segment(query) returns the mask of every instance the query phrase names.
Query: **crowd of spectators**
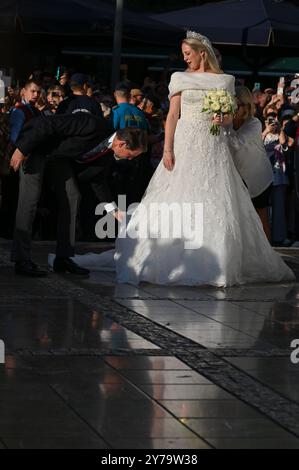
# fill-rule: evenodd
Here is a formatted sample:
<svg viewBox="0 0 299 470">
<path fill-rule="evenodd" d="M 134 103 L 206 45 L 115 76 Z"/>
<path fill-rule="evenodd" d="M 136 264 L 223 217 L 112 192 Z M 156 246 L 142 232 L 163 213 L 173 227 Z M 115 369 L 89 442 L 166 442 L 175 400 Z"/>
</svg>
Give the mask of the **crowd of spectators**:
<svg viewBox="0 0 299 470">
<path fill-rule="evenodd" d="M 273 176 L 273 184 L 269 203 L 271 218 L 271 240 L 273 245 L 298 245 L 299 235 L 298 189 L 298 164 L 296 156 L 298 142 L 296 142 L 299 102 L 299 78 L 295 75 L 288 79 L 280 78 L 276 89 L 268 88 L 264 90 L 257 89 L 253 90 L 253 96 L 256 109 L 256 115 L 262 123 L 262 138 L 267 154 L 272 166 Z"/>
<path fill-rule="evenodd" d="M 99 119 L 108 120 L 115 131 L 127 127 L 136 127 L 148 130 L 149 150 L 135 161 L 123 161 L 118 163 L 111 177 L 110 185 L 117 201 L 117 194 L 126 194 L 128 204 L 140 201 L 148 183 L 163 154 L 164 124 L 168 109 L 168 89 L 166 83 L 157 83 L 147 79 L 142 86 L 127 80 L 117 84 L 112 94 L 107 87 L 92 81 L 89 76 L 83 73 L 70 74 L 65 70 L 58 79 L 47 72 L 39 75 L 32 73 L 21 87 L 8 88 L 0 116 L 0 237 L 12 238 L 18 194 L 18 176 L 9 170 L 8 147 L 11 152 L 25 123 L 33 117 L 38 115 L 69 114 L 80 112 L 91 113 Z M 56 177 L 52 172 L 46 170 L 44 184 L 36 217 L 33 238 L 38 239 L 55 239 L 55 208 L 56 204 L 51 188 L 51 179 Z M 79 182 L 82 197 L 78 219 L 78 239 L 94 240 L 95 215 L 94 210 L 98 202 L 89 185 Z"/>
</svg>

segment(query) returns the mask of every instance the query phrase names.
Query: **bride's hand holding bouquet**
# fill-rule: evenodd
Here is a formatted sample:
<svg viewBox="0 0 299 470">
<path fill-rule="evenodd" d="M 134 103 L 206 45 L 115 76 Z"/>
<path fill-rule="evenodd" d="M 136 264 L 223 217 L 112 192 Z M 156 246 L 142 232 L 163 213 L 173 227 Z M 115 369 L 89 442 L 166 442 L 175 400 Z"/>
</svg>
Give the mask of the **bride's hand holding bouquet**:
<svg viewBox="0 0 299 470">
<path fill-rule="evenodd" d="M 216 136 L 220 135 L 220 126 L 227 125 L 232 121 L 232 116 L 236 109 L 236 102 L 233 96 L 227 91 L 223 89 L 208 91 L 205 96 L 203 105 L 202 112 L 213 114 L 213 123 L 210 129 L 211 134 Z"/>
</svg>

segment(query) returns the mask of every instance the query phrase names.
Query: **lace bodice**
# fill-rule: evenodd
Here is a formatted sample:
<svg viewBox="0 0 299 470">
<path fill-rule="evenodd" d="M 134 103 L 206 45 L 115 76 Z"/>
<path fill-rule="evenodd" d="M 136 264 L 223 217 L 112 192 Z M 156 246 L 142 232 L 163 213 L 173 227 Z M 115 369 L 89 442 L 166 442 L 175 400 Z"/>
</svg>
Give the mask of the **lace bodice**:
<svg viewBox="0 0 299 470">
<path fill-rule="evenodd" d="M 188 120 L 191 122 L 198 121 L 198 120 L 211 122 L 211 116 L 207 113 L 202 113 L 203 103 L 206 91 L 202 90 L 186 90 L 182 92 L 181 99 L 181 119 Z"/>
</svg>

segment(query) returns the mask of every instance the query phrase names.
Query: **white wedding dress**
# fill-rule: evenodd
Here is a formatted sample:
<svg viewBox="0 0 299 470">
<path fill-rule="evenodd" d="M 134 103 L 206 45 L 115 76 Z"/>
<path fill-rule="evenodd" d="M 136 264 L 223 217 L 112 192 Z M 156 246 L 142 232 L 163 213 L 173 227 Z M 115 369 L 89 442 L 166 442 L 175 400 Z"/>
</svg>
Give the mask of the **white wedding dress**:
<svg viewBox="0 0 299 470">
<path fill-rule="evenodd" d="M 176 128 L 174 145 L 175 163 L 173 171 L 169 171 L 160 163 L 147 189 L 140 206 L 135 210 L 127 227 L 126 234 L 137 229 L 142 232 L 146 231 L 149 236 L 117 238 L 116 249 L 99 255 L 78 256 L 74 260 L 81 265 L 99 270 L 111 267 L 112 256 L 115 264 L 117 282 L 137 284 L 143 281 L 164 285 L 199 285 L 230 286 L 248 283 L 265 282 L 294 281 L 295 277 L 293 273 L 268 243 L 259 218 L 252 204 L 249 194 L 234 165 L 228 145 L 227 138 L 222 129 L 220 136 L 214 136 L 210 133 L 211 115 L 202 112 L 202 102 L 206 91 L 212 89 L 225 89 L 234 94 L 234 77 L 224 74 L 176 72 L 172 76 L 170 84 L 170 95 L 181 93 L 181 115 Z M 172 235 L 167 238 L 160 237 L 169 227 L 168 217 L 157 220 L 156 214 L 151 216 L 149 210 L 152 203 L 171 205 L 175 203 L 180 206 L 187 203 L 197 210 L 202 206 L 203 216 L 198 236 L 202 243 L 188 246 L 189 237 Z M 195 228 L 196 214 L 194 210 L 189 216 Z M 186 225 L 186 219 L 179 220 L 175 215 L 175 224 Z"/>
</svg>

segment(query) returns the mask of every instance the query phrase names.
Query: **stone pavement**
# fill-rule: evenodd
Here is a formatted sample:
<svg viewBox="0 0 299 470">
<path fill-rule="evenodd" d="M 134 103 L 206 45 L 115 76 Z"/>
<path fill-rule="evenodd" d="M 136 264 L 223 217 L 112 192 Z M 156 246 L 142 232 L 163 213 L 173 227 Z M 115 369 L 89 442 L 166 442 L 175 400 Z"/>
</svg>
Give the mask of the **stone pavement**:
<svg viewBox="0 0 299 470">
<path fill-rule="evenodd" d="M 144 284 L 137 288 L 126 285 L 115 285 L 112 273 L 94 273 L 88 278 L 51 274 L 46 279 L 29 279 L 15 276 L 9 258 L 9 242 L 2 240 L 0 246 L 0 337 L 6 344 L 6 364 L 0 364 L 0 448 L 135 449 L 278 448 L 299 448 L 299 365 L 291 362 L 291 340 L 299 338 L 299 284 L 261 285 L 227 289 L 175 287 L 171 288 Z M 34 246 L 35 260 L 45 265 L 48 252 L 53 251 L 53 243 L 36 242 Z M 293 268 L 299 272 L 298 250 L 283 250 L 286 258 Z M 80 243 L 77 252 L 95 251 L 106 246 L 101 243 L 94 245 Z"/>
</svg>

